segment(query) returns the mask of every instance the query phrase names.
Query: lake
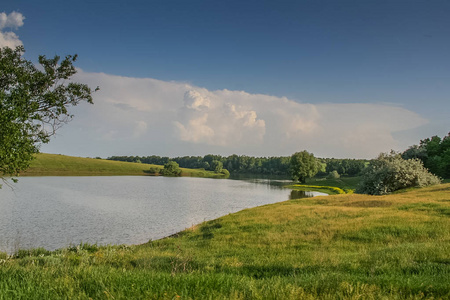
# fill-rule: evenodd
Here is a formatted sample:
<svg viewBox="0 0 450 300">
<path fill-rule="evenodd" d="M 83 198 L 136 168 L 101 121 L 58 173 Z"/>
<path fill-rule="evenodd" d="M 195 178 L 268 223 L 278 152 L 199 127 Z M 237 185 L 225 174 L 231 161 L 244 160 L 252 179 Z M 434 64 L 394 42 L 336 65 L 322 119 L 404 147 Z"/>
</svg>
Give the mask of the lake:
<svg viewBox="0 0 450 300">
<path fill-rule="evenodd" d="M 22 177 L 12 190 L 4 184 L 0 192 L 0 251 L 11 253 L 19 249 L 42 247 L 49 250 L 85 243 L 104 245 L 109 244 L 138 244 L 168 236 L 196 224 L 247 208 L 288 200 L 291 194 L 290 190 L 271 185 L 269 180 L 228 180 L 180 177 L 122 176 L 100 177 Z M 313 192 L 306 192 L 305 197 L 325 194 Z"/>
</svg>

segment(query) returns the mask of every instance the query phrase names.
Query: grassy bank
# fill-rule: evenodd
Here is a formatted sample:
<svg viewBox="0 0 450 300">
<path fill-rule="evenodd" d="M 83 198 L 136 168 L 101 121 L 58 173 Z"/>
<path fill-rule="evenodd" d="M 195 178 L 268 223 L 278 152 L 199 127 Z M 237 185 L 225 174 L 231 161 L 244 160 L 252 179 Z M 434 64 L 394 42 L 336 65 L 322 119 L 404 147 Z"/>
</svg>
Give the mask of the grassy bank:
<svg viewBox="0 0 450 300">
<path fill-rule="evenodd" d="M 0 256 L 0 299 L 234 299 L 449 299 L 450 293 L 450 183 L 389 196 L 339 195 L 295 200 L 249 209 L 197 225 L 172 237 L 137 246 L 122 246 L 100 247 L 86 245 L 54 252 L 42 250 L 22 251 L 12 258 Z"/>
<path fill-rule="evenodd" d="M 360 180 L 360 177 L 342 177 L 337 179 L 319 178 L 308 178 L 305 184 L 290 184 L 285 187 L 297 190 L 310 191 L 312 190 L 326 193 L 330 195 L 345 194 L 352 194 L 356 188 Z"/>
<path fill-rule="evenodd" d="M 88 176 L 141 175 L 151 175 L 147 172 L 151 167 L 160 169 L 164 166 L 136 163 L 113 161 L 100 159 L 84 158 L 53 154 L 40 153 L 36 155 L 36 159 L 32 161 L 30 168 L 19 175 L 24 176 Z M 218 178 L 222 175 L 209 171 L 182 168 L 182 176 L 203 177 L 214 178 Z"/>
</svg>

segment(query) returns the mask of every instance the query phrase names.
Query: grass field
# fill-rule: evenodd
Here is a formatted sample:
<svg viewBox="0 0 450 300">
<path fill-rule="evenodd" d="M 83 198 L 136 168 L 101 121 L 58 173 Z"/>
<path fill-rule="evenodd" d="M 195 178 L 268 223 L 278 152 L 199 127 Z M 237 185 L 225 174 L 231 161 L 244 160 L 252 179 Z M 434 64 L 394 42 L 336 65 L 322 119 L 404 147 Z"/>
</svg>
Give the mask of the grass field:
<svg viewBox="0 0 450 300">
<path fill-rule="evenodd" d="M 49 154 L 39 153 L 32 162 L 30 168 L 19 175 L 24 176 L 88 176 L 141 175 L 150 175 L 147 171 L 152 167 L 160 169 L 164 166 L 137 163 L 114 161 L 100 159 L 84 158 L 53 154 Z M 202 177 L 215 178 L 219 178 L 223 175 L 210 171 L 182 168 L 182 176 Z"/>
<path fill-rule="evenodd" d="M 101 247 L 86 245 L 50 252 L 40 249 L 18 252 L 13 258 L 0 253 L 0 299 L 302 299 L 450 299 L 450 183 L 386 196 L 373 196 L 350 194 L 294 200 L 249 209 L 192 227 L 175 236 L 137 246 L 119 246 Z"/>
</svg>

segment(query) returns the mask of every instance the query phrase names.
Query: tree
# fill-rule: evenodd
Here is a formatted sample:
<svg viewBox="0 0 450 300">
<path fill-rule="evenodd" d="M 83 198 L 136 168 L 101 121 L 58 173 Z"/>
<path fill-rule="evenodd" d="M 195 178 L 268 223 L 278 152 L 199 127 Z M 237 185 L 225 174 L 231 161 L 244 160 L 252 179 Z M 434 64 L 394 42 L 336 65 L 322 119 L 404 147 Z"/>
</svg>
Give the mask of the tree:
<svg viewBox="0 0 450 300">
<path fill-rule="evenodd" d="M 314 176 L 318 172 L 319 168 L 319 161 L 315 158 L 313 154 L 306 151 L 301 151 L 303 152 L 298 152 L 292 155 L 290 159 L 290 169 L 292 180 L 297 181 L 304 183 L 306 178 L 310 178 Z"/>
<path fill-rule="evenodd" d="M 438 136 L 434 136 L 420 141 L 420 146 L 414 145 L 409 148 L 402 153 L 402 157 L 405 159 L 413 158 L 417 158 L 421 160 L 423 164 L 429 171 L 438 176 L 445 178 L 450 178 L 450 133 L 442 139 Z"/>
<path fill-rule="evenodd" d="M 430 185 L 439 184 L 440 180 L 438 177 L 430 173 L 423 165 L 422 161 L 416 158 L 404 160 L 400 154 L 392 151 L 390 154 L 382 153 L 378 156 L 378 158 L 372 161 L 363 173 L 362 179 L 357 190 L 358 193 L 362 193 L 374 195 L 382 195 L 390 193 L 400 189 L 412 187 L 422 187 Z"/>
<path fill-rule="evenodd" d="M 85 84 L 70 82 L 70 78 L 77 72 L 73 64 L 77 60 L 77 55 L 68 55 L 61 62 L 59 56 L 49 59 L 42 55 L 38 57 L 41 68 L 36 67 L 32 62 L 23 58 L 24 48 L 20 46 L 14 49 L 6 47 L 0 49 L 0 179 L 4 176 L 13 176 L 28 168 L 30 162 L 38 151 L 41 143 L 47 143 L 56 130 L 69 121 L 73 117 L 68 111 L 69 106 L 75 106 L 83 101 L 92 103 L 92 90 Z"/>
<path fill-rule="evenodd" d="M 160 174 L 166 176 L 180 176 L 182 171 L 179 167 L 178 163 L 174 161 L 168 161 L 164 166 L 163 170 L 160 171 Z"/>
<path fill-rule="evenodd" d="M 221 172 L 223 168 L 223 164 L 222 162 L 217 160 L 213 160 L 211 164 L 211 170 L 215 172 L 216 173 L 221 173 Z"/>
</svg>

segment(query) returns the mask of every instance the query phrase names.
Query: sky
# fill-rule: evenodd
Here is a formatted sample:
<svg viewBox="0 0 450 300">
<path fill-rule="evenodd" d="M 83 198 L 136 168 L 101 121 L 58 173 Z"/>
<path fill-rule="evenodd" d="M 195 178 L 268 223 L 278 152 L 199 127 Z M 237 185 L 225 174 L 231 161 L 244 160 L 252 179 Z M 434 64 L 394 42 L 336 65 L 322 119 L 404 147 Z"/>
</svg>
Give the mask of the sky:
<svg viewBox="0 0 450 300">
<path fill-rule="evenodd" d="M 411 0 L 341 1 L 332 0 L 264 1 L 189 1 L 185 0 L 157 1 L 31 1 L 13 0 L 2 4 L 0 8 L 0 46 L 25 45 L 25 58 L 35 62 L 40 54 L 48 56 L 78 54 L 76 81 L 100 88 L 94 95 L 94 105 L 83 103 L 72 109 L 74 119 L 58 131 L 49 143 L 41 147 L 42 152 L 88 157 L 107 157 L 115 155 L 164 156 L 205 155 L 209 153 L 225 155 L 286 156 L 306 149 L 317 157 L 354 158 L 375 158 L 380 152 L 401 151 L 425 138 L 437 135 L 443 138 L 450 130 L 450 2 L 434 0 L 420 1 Z"/>
</svg>

